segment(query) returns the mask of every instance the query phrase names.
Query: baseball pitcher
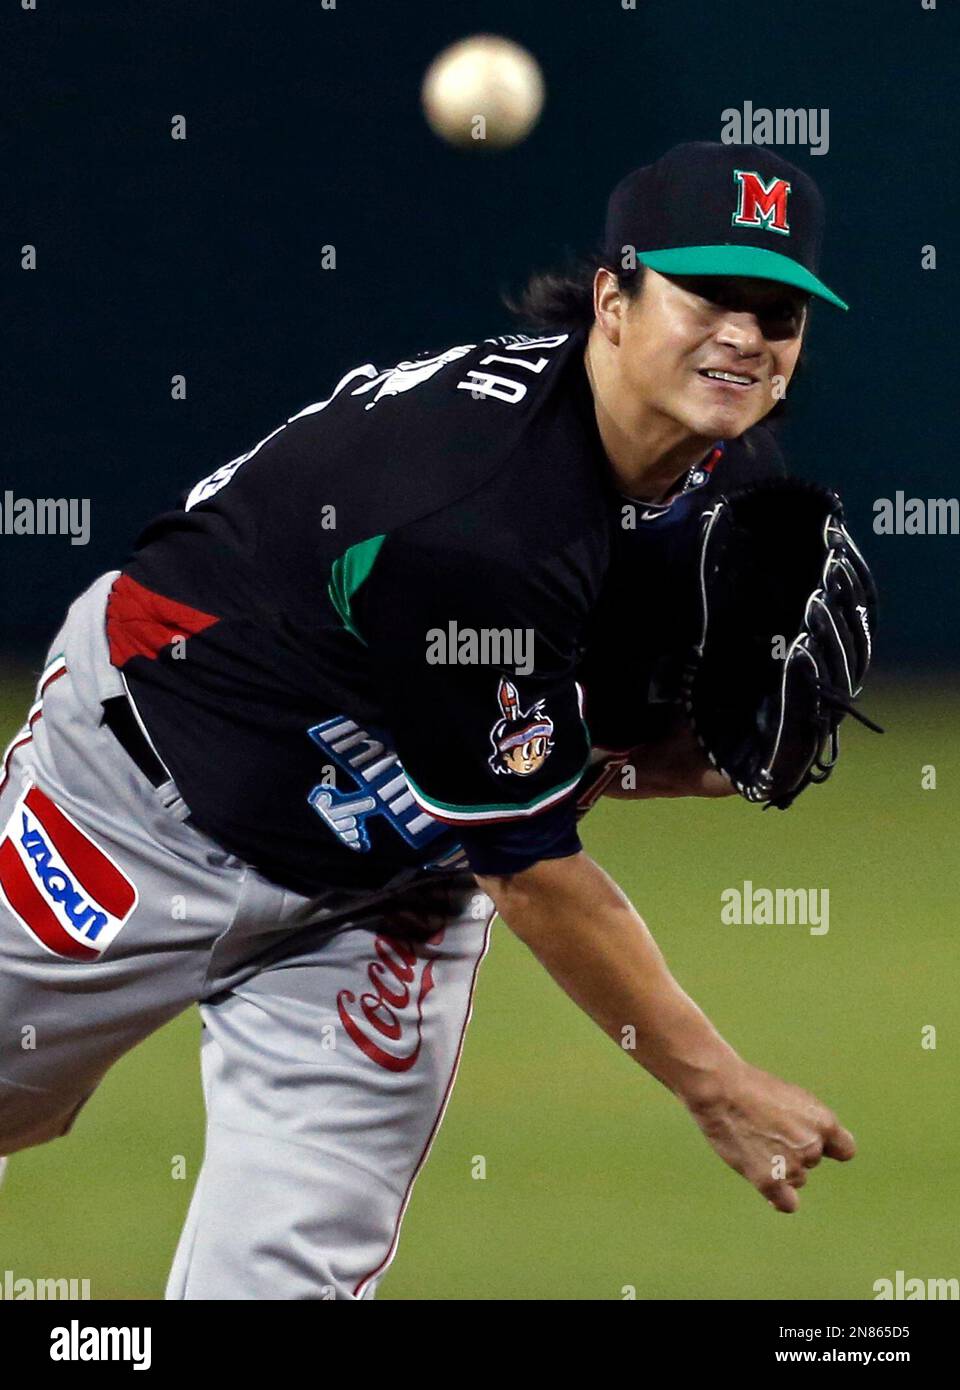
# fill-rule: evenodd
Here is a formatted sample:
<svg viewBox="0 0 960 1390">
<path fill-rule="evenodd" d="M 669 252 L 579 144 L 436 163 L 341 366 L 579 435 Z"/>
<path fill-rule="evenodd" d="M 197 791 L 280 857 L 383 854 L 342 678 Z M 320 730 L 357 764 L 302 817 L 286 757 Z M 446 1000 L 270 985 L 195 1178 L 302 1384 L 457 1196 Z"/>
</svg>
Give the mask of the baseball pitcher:
<svg viewBox="0 0 960 1390">
<path fill-rule="evenodd" d="M 527 328 L 379 369 L 368 362 L 194 487 L 142 533 L 131 559 L 77 598 L 52 643 L 34 704 L 0 775 L 0 1154 L 64 1136 L 111 1064 L 158 1027 L 198 1003 L 207 1130 L 205 1157 L 169 1279 L 168 1299 L 371 1299 L 394 1254 L 404 1210 L 449 1100 L 494 912 L 618 1046 L 631 1026 L 636 1060 L 679 1098 L 720 1156 L 784 1213 L 820 1158 L 851 1159 L 855 1141 L 824 1103 L 740 1057 L 674 979 L 639 913 L 581 846 L 577 822 L 601 796 L 742 796 L 782 808 L 837 761 L 839 724 L 859 694 L 870 658 L 875 591 L 834 494 L 790 480 L 767 425 L 798 364 L 812 298 L 846 308 L 817 276 L 823 203 L 808 176 L 763 148 L 689 143 L 625 177 L 611 196 L 603 247 L 581 274 L 536 276 L 520 305 Z M 24 1026 L 36 1028 L 36 1048 L 20 1047 Z"/>
</svg>

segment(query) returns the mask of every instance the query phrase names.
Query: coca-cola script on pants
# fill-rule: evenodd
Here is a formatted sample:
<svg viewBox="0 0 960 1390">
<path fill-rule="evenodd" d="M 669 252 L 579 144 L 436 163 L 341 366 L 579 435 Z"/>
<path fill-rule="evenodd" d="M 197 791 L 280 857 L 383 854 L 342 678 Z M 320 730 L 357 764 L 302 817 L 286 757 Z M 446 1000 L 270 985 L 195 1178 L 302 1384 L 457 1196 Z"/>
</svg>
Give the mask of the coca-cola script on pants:
<svg viewBox="0 0 960 1390">
<path fill-rule="evenodd" d="M 376 1064 L 390 1072 L 405 1072 L 414 1065 L 421 1051 L 423 1003 L 433 986 L 433 957 L 412 942 L 381 934 L 376 936 L 373 943 L 376 958 L 367 964 L 367 976 L 372 988 L 359 995 L 359 1009 L 354 1008 L 358 997 L 349 989 L 340 990 L 337 997 L 338 1014 L 346 1032 L 359 1049 Z M 429 938 L 428 946 L 439 945 L 445 934 L 442 929 Z"/>
</svg>

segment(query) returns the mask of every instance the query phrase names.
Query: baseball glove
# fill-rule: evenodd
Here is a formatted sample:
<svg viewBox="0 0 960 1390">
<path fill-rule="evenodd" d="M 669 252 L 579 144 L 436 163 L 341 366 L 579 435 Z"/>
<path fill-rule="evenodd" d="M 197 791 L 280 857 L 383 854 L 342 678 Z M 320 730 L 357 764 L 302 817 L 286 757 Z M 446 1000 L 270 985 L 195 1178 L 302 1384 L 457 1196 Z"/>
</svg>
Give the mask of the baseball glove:
<svg viewBox="0 0 960 1390">
<path fill-rule="evenodd" d="M 876 732 L 883 731 L 854 707 L 871 660 L 877 594 L 869 569 L 845 527 L 841 502 L 834 492 L 795 479 L 778 479 L 750 485 L 721 498 L 703 514 L 699 558 L 700 636 L 684 674 L 682 703 L 707 756 L 746 799 L 785 809 L 808 784 L 826 780 L 839 756 L 839 724 L 848 713 Z"/>
</svg>

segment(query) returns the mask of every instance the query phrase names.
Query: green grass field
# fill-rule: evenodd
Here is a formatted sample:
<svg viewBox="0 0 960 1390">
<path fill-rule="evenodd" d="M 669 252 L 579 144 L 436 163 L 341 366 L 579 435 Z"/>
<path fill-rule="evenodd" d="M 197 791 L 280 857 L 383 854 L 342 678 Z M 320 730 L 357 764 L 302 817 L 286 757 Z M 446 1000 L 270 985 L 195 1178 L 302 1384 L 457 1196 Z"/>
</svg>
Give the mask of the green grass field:
<svg viewBox="0 0 960 1390">
<path fill-rule="evenodd" d="M 642 1299 L 869 1299 L 880 1277 L 960 1277 L 956 1160 L 960 1148 L 957 828 L 960 823 L 960 686 L 946 681 L 920 689 L 878 685 L 866 706 L 889 729 L 883 740 L 849 727 L 839 773 L 824 787 L 811 789 L 786 814 L 732 802 L 603 803 L 584 824 L 585 845 L 625 888 L 652 928 L 679 980 L 747 1059 L 815 1091 L 855 1134 L 860 1154 L 851 1164 L 824 1163 L 812 1175 L 795 1216 L 780 1215 L 714 1155 L 683 1108 L 580 1013 L 500 922 L 483 966 L 459 1079 L 442 1129 L 407 1212 L 398 1254 L 380 1289 L 385 1299 L 618 1299 L 630 1285 Z M 203 1151 L 197 1015 L 191 1012 L 115 1067 L 66 1140 L 14 1157 L 0 1200 L 0 1273 L 90 1277 L 94 1298 L 159 1298 Z M 817 937 L 802 926 L 722 926 L 719 894 L 748 880 L 759 886 L 829 888 L 830 931 Z M 4 742 L 23 719 L 31 687 L 11 682 L 0 694 L 0 732 Z M 188 1181 L 171 1179 L 171 1157 L 186 1157 Z M 935 767 L 937 789 L 922 790 L 921 769 Z M 472 1158 L 486 1156 L 486 1179 L 471 1178 Z M 936 1049 L 921 1047 L 922 1029 L 936 1027 Z"/>
</svg>

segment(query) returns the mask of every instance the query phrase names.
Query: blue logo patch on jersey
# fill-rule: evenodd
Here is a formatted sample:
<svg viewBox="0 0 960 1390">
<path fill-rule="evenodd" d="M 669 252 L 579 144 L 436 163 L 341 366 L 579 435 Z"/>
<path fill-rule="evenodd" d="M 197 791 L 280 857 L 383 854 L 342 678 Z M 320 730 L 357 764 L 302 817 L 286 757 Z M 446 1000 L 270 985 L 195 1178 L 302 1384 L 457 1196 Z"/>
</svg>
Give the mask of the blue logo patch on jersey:
<svg viewBox="0 0 960 1390">
<path fill-rule="evenodd" d="M 307 800 L 343 845 L 357 852 L 368 852 L 371 847 L 367 823 L 374 816 L 382 816 L 415 849 L 422 848 L 450 829 L 423 811 L 414 800 L 398 757 L 382 739 L 364 730 L 347 716 L 336 716 L 310 728 L 309 734 L 335 766 L 353 778 L 355 791 L 342 791 L 321 784 L 313 788 Z"/>
</svg>

